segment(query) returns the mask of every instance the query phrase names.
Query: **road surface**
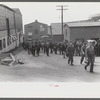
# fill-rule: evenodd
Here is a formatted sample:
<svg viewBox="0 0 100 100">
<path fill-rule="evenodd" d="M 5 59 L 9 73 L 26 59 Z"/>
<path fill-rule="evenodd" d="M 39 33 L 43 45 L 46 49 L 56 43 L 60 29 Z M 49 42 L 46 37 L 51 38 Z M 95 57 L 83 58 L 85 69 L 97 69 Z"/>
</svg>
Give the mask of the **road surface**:
<svg viewBox="0 0 100 100">
<path fill-rule="evenodd" d="M 50 55 L 48 58 L 45 54 L 41 53 L 39 57 L 33 57 L 32 55 L 28 55 L 26 51 L 25 52 L 24 50 L 16 54 L 15 57 L 24 61 L 24 64 L 22 65 L 8 66 L 0 65 L 0 81 L 3 82 L 21 82 L 100 82 L 100 57 L 96 57 L 95 65 L 94 69 L 94 73 L 90 73 L 89 71 L 89 67 L 88 66 L 88 71 L 85 71 L 84 68 L 84 64 L 82 65 L 80 65 L 80 57 L 74 57 L 74 66 L 69 66 L 67 62 L 68 58 L 66 58 L 64 59 L 62 55 L 57 54 L 50 54 Z"/>
</svg>

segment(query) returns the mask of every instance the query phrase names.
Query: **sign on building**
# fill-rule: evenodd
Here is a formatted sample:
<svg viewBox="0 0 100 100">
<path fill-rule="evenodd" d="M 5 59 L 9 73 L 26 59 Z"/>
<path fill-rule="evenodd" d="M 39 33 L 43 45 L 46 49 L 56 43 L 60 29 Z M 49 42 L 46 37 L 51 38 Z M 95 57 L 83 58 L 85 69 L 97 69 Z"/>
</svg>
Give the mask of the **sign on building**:
<svg viewBox="0 0 100 100">
<path fill-rule="evenodd" d="M 28 36 L 32 36 L 32 32 L 30 32 L 29 31 Z"/>
</svg>

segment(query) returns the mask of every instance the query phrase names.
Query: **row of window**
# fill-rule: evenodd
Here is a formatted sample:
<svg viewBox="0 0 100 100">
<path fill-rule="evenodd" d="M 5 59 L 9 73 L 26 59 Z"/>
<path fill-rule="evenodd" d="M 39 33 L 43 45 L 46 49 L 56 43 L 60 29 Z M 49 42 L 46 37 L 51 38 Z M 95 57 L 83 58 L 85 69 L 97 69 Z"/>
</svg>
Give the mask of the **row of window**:
<svg viewBox="0 0 100 100">
<path fill-rule="evenodd" d="M 40 25 L 40 31 L 45 31 L 45 27 L 42 25 Z M 28 31 L 32 31 L 32 26 L 28 26 Z M 34 31 L 34 34 L 38 34 L 38 30 L 36 28 Z"/>
<path fill-rule="evenodd" d="M 34 34 L 38 34 L 38 30 L 34 30 Z M 28 36 L 32 36 L 32 32 L 28 32 Z"/>
<path fill-rule="evenodd" d="M 38 34 L 39 32 L 36 28 L 34 31 L 34 34 Z M 32 30 L 27 30 L 29 31 L 28 36 L 32 36 L 32 32 L 29 32 Z M 39 31 L 44 31 L 44 28 L 41 30 Z"/>
<path fill-rule="evenodd" d="M 34 34 L 38 34 L 39 33 L 37 29 L 35 29 L 34 32 Z M 32 35 L 32 32 L 29 32 L 28 34 L 29 36 Z"/>
<path fill-rule="evenodd" d="M 7 37 L 7 44 L 8 46 L 15 42 L 16 38 L 11 36 L 9 37 Z M 5 47 L 6 49 L 6 39 L 4 38 L 5 39 L 1 39 L 0 42 L 0 50 L 4 49 Z"/>
</svg>

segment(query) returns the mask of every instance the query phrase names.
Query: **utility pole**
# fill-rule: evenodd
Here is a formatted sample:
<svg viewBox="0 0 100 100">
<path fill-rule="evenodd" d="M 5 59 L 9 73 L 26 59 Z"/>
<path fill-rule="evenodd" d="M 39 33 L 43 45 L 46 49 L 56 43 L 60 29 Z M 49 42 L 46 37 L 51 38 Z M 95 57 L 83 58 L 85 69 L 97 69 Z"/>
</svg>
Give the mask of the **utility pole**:
<svg viewBox="0 0 100 100">
<path fill-rule="evenodd" d="M 51 40 L 53 40 L 52 29 L 51 25 L 50 27 L 50 31 L 51 35 Z"/>
<path fill-rule="evenodd" d="M 62 9 L 58 9 L 56 10 L 61 10 L 61 24 L 62 36 L 62 42 L 64 37 L 63 30 L 63 11 L 65 10 L 69 10 L 64 8 L 65 7 L 69 7 L 66 5 L 61 5 L 56 7 L 60 7 Z"/>
</svg>

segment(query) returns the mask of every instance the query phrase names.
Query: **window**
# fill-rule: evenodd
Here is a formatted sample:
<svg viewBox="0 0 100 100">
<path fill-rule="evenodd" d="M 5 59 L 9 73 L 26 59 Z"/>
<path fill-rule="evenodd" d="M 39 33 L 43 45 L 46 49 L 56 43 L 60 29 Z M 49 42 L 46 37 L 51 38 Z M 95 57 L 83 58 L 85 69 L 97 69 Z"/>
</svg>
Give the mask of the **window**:
<svg viewBox="0 0 100 100">
<path fill-rule="evenodd" d="M 3 48 L 7 47 L 6 46 L 6 42 L 4 38 L 3 40 Z"/>
<path fill-rule="evenodd" d="M 44 26 L 42 25 L 40 25 L 40 31 L 44 31 Z"/>
<path fill-rule="evenodd" d="M 0 50 L 2 50 L 2 40 L 0 40 Z"/>
<path fill-rule="evenodd" d="M 27 26 L 28 30 L 28 31 L 32 31 L 32 26 Z"/>
<path fill-rule="evenodd" d="M 8 36 L 10 35 L 9 23 L 9 19 L 7 17 L 6 19 L 6 23 Z"/>
<path fill-rule="evenodd" d="M 34 34 L 38 34 L 38 30 L 34 30 Z"/>
</svg>

